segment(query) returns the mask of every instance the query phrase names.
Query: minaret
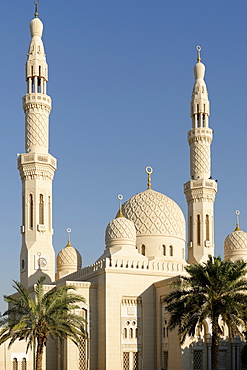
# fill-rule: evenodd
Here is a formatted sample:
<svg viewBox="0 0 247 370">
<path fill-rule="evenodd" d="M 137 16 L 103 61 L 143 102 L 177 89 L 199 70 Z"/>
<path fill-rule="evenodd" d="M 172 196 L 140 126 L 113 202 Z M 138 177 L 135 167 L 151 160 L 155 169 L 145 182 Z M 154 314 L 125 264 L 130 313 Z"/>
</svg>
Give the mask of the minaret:
<svg viewBox="0 0 247 370">
<path fill-rule="evenodd" d="M 188 263 L 202 262 L 206 262 L 209 255 L 214 255 L 214 202 L 217 191 L 217 182 L 211 178 L 211 154 L 210 147 L 213 135 L 213 131 L 209 127 L 208 120 L 210 113 L 207 89 L 204 79 L 205 67 L 201 60 L 200 54 L 201 48 L 197 46 L 198 56 L 197 62 L 194 68 L 195 82 L 192 94 L 191 107 L 192 128 L 188 133 L 188 142 L 190 146 L 190 174 L 191 180 L 184 184 L 184 191 L 188 205 Z"/>
<path fill-rule="evenodd" d="M 22 238 L 22 246 L 20 258 L 20 281 L 26 287 L 36 283 L 38 278 L 42 275 L 47 276 L 46 283 L 54 281 L 55 275 L 55 255 L 52 243 L 52 182 L 56 165 L 56 159 L 48 153 L 49 116 L 51 109 L 51 99 L 46 93 L 46 87 L 48 79 L 48 67 L 42 39 L 43 24 L 38 16 L 37 2 L 36 7 L 35 18 L 30 22 L 31 40 L 26 65 L 26 70 L 27 92 L 23 99 L 23 107 L 25 115 L 25 139 L 26 153 L 18 155 L 18 167 L 22 182 L 22 224 L 21 228 Z"/>
</svg>

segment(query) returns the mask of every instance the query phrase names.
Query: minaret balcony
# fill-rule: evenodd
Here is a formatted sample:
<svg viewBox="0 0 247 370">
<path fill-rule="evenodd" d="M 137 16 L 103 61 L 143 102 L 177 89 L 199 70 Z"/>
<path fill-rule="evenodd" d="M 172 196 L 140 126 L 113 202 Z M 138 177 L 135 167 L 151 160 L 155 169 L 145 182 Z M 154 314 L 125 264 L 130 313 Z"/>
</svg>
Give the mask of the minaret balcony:
<svg viewBox="0 0 247 370">
<path fill-rule="evenodd" d="M 52 100 L 48 95 L 40 93 L 30 93 L 28 94 L 27 94 L 22 98 L 23 108 L 28 104 L 33 103 L 42 104 L 47 105 L 51 110 Z"/>
<path fill-rule="evenodd" d="M 57 167 L 57 162 L 56 158 L 49 154 L 30 153 L 26 153 L 24 154 L 20 154 L 18 157 L 18 168 L 22 165 L 34 163 L 46 164 L 49 165 L 54 168 L 54 171 Z"/>
<path fill-rule="evenodd" d="M 195 180 L 191 180 L 184 184 L 184 191 L 185 193 L 190 190 L 198 188 L 206 188 L 215 190 L 216 193 L 217 191 L 217 183 L 215 180 L 211 179 L 199 179 Z"/>
</svg>

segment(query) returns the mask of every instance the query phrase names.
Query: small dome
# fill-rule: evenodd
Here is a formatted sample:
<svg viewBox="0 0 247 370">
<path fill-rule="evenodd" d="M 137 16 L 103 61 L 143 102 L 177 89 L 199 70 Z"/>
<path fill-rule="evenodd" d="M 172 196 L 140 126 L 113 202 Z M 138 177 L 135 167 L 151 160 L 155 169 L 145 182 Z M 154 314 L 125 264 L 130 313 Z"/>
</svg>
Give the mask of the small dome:
<svg viewBox="0 0 247 370">
<path fill-rule="evenodd" d="M 116 239 L 127 239 L 135 242 L 136 240 L 136 230 L 134 225 L 132 221 L 129 220 L 124 217 L 118 217 L 114 219 L 108 224 L 108 225 L 106 229 L 105 236 L 105 240 L 106 244 L 110 241 Z"/>
<path fill-rule="evenodd" d="M 247 233 L 236 227 L 236 229 L 231 233 L 227 236 L 224 242 L 224 254 L 226 259 L 236 260 L 241 259 L 247 260 Z"/>
<path fill-rule="evenodd" d="M 35 17 L 30 23 L 30 27 L 31 37 L 37 36 L 42 37 L 43 28 L 43 24 L 39 18 L 37 17 Z"/>
<path fill-rule="evenodd" d="M 242 249 L 246 249 L 247 251 L 247 233 L 241 230 L 235 230 L 226 237 L 224 244 L 224 249 L 227 250 Z"/>
<path fill-rule="evenodd" d="M 194 68 L 194 73 L 195 79 L 201 78 L 202 79 L 204 78 L 205 72 L 205 65 L 203 63 L 199 62 L 197 63 L 196 64 Z"/>
<path fill-rule="evenodd" d="M 78 250 L 71 246 L 70 242 L 68 242 L 68 243 L 65 248 L 64 248 L 58 253 L 57 260 L 57 267 L 58 271 L 65 268 L 73 269 L 77 270 L 81 268 L 82 266 L 82 258 Z"/>
<path fill-rule="evenodd" d="M 145 191 L 134 196 L 124 203 L 122 209 L 125 217 L 133 222 L 135 226 L 137 235 L 144 235 L 151 234 L 167 236 L 174 236 L 185 240 L 185 221 L 184 216 L 179 206 L 171 199 L 163 194 L 151 189 Z"/>
</svg>

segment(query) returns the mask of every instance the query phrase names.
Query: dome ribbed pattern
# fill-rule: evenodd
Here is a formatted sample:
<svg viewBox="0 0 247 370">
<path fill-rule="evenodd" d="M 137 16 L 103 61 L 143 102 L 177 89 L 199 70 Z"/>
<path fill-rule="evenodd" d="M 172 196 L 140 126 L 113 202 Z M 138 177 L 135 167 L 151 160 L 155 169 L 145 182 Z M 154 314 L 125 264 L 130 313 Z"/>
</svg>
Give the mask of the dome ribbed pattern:
<svg viewBox="0 0 247 370">
<path fill-rule="evenodd" d="M 134 224 L 129 220 L 124 217 L 119 217 L 109 222 L 107 229 L 106 227 L 105 237 L 105 241 L 107 242 L 111 240 L 120 238 L 129 239 L 135 241 L 136 241 L 136 230 Z"/>
<path fill-rule="evenodd" d="M 226 250 L 243 249 L 247 249 L 247 233 L 241 230 L 237 230 L 235 231 L 234 231 L 226 237 L 224 244 L 224 248 L 226 252 Z"/>
<path fill-rule="evenodd" d="M 163 194 L 150 189 L 147 190 L 132 197 L 124 204 L 122 208 L 124 216 L 133 222 L 137 231 L 137 235 L 148 234 L 160 234 L 170 236 L 176 236 L 185 239 L 185 220 L 182 211 L 176 203 L 168 197 Z"/>
<path fill-rule="evenodd" d="M 59 252 L 57 258 L 57 266 L 58 268 L 64 265 L 68 265 L 77 267 L 77 269 L 80 269 L 82 266 L 82 258 L 78 250 L 73 247 L 68 243 L 68 245 Z"/>
</svg>

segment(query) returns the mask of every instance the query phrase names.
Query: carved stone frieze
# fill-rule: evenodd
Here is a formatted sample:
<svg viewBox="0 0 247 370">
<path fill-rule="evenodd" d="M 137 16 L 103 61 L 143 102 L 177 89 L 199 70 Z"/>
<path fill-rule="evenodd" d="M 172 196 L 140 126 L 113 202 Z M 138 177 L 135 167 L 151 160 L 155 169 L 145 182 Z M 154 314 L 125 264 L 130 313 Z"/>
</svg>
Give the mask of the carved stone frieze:
<svg viewBox="0 0 247 370">
<path fill-rule="evenodd" d="M 186 196 L 187 202 L 193 201 L 194 202 L 202 202 L 204 201 L 212 203 L 215 199 L 215 195 L 216 193 L 215 189 L 208 189 L 203 188 L 199 189 L 189 189 L 191 190 L 186 192 Z"/>
<path fill-rule="evenodd" d="M 43 165 L 32 163 L 34 164 L 22 164 L 19 168 L 22 181 L 37 179 L 41 179 L 51 181 L 53 180 L 54 174 L 55 169 L 52 166 L 48 165 Z"/>
</svg>

